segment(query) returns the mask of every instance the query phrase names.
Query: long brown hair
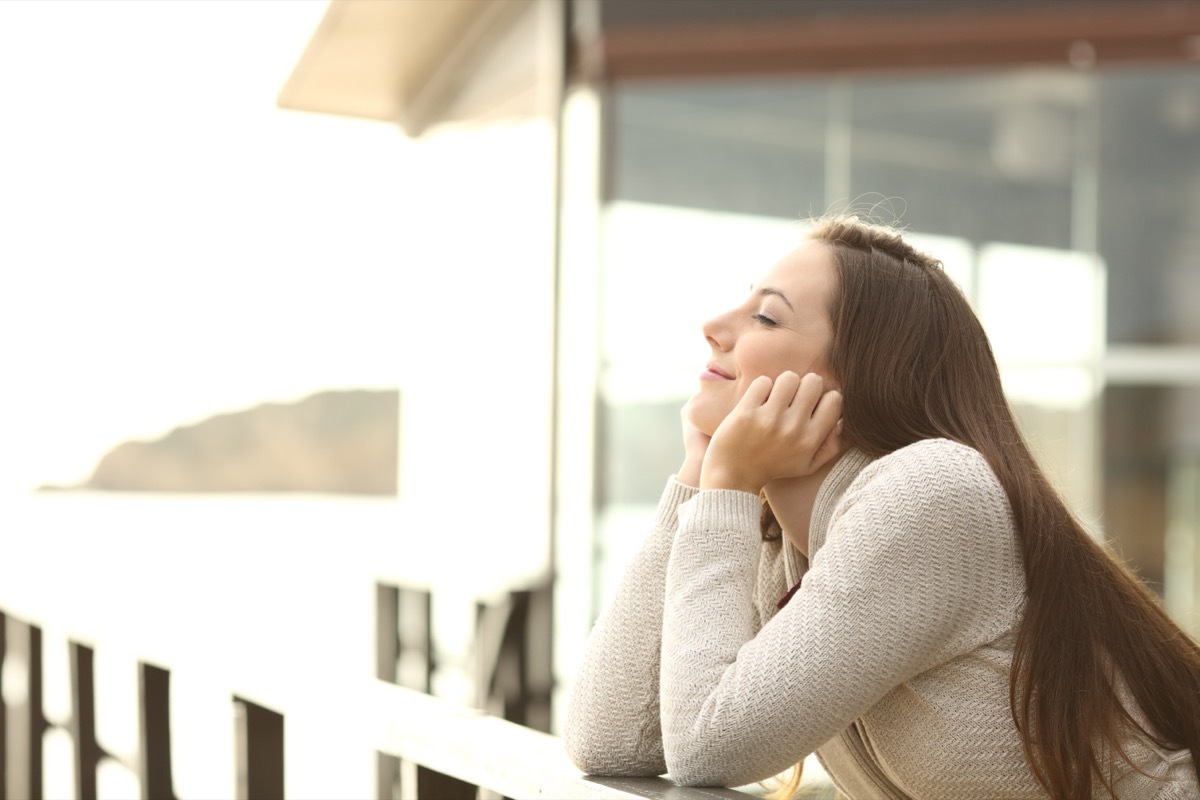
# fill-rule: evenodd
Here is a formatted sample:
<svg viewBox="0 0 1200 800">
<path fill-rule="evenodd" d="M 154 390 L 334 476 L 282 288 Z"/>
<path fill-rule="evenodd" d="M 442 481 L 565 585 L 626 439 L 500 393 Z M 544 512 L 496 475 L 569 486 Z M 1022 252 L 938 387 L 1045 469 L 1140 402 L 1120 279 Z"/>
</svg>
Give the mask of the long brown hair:
<svg viewBox="0 0 1200 800">
<path fill-rule="evenodd" d="M 834 335 L 828 360 L 844 394 L 844 441 L 876 457 L 926 438 L 945 438 L 971 446 L 984 455 L 1007 494 L 1020 543 L 1027 586 L 1023 618 L 1017 634 L 1010 680 L 1010 706 L 1032 774 L 1056 798 L 1091 798 L 1096 780 L 1112 795 L 1117 758 L 1133 764 L 1124 747 L 1130 735 L 1142 736 L 1166 749 L 1190 749 L 1195 767 L 1200 771 L 1200 647 L 1168 617 L 1151 591 L 1083 528 L 1045 478 L 1023 438 L 1004 395 L 996 362 L 982 327 L 965 297 L 936 260 L 913 249 L 896 231 L 848 217 L 819 219 L 808 236 L 831 246 L 839 280 L 829 310 Z M 1122 693 L 1129 692 L 1150 726 L 1142 727 L 1121 702 Z"/>
</svg>

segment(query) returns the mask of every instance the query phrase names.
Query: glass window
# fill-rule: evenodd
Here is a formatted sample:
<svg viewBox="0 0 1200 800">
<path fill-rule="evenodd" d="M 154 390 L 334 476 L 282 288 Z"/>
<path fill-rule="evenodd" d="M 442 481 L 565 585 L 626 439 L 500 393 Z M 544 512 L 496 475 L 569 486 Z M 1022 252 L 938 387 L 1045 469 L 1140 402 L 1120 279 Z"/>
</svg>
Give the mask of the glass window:
<svg viewBox="0 0 1200 800">
<path fill-rule="evenodd" d="M 1165 359 L 1176 367 L 1106 384 L 1106 353 L 1133 345 L 1164 349 L 1200 343 L 1200 82 L 1192 67 L 1148 70 L 1010 70 L 953 75 L 751 79 L 618 85 L 612 89 L 602 233 L 601 356 L 599 377 L 598 530 L 602 600 L 644 532 L 663 482 L 682 457 L 678 415 L 709 352 L 698 329 L 705 318 L 737 301 L 753 279 L 801 237 L 796 219 L 848 207 L 906 227 L 915 243 L 937 254 L 972 299 L 993 340 L 1009 397 L 1039 457 L 1084 521 L 1112 540 L 1137 571 L 1165 595 L 1170 612 L 1183 621 L 1200 614 L 1200 486 L 1200 370 L 1189 371 L 1200 359 Z"/>
<path fill-rule="evenodd" d="M 680 410 L 695 388 L 709 351 L 700 328 L 706 319 L 740 301 L 764 269 L 795 246 L 804 229 L 794 220 L 636 202 L 614 201 L 602 213 L 601 328 L 598 412 L 597 529 L 598 597 L 607 597 L 647 529 L 664 482 L 682 463 Z"/>
<path fill-rule="evenodd" d="M 973 243 L 999 241 L 1057 248 L 1072 247 L 1072 177 L 1080 154 L 1077 143 L 1081 121 L 1094 93 L 1091 80 L 1082 74 L 1041 72 L 923 78 L 866 79 L 846 86 L 849 142 L 849 199 L 884 196 L 903 213 L 902 223 L 913 229 L 962 237 Z"/>
<path fill-rule="evenodd" d="M 1099 249 L 1111 266 L 1107 340 L 1116 343 L 1200 345 L 1200 226 L 1200 75 L 1192 69 L 1131 71 L 1109 74 L 1099 81 L 1098 111 L 1100 128 L 1098 226 Z"/>
<path fill-rule="evenodd" d="M 1110 533 L 1119 551 L 1136 567 L 1141 577 L 1164 594 L 1168 610 L 1195 634 L 1200 634 L 1200 412 L 1200 386 L 1109 386 L 1104 395 L 1104 513 Z"/>
<path fill-rule="evenodd" d="M 613 130 L 610 197 L 670 206 L 700 208 L 793 219 L 822 212 L 825 208 L 825 155 L 829 94 L 823 82 L 778 79 L 767 80 L 621 86 L 614 91 L 611 107 Z"/>
</svg>

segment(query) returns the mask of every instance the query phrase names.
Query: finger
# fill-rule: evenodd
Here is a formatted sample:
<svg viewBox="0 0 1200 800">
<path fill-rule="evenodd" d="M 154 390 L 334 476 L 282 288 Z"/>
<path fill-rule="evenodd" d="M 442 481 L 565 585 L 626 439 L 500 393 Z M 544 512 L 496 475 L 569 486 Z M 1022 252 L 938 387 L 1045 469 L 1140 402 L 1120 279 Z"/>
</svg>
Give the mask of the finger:
<svg viewBox="0 0 1200 800">
<path fill-rule="evenodd" d="M 776 411 L 780 412 L 792 405 L 798 389 L 801 384 L 801 377 L 791 370 L 782 373 L 775 379 L 771 387 L 770 394 L 764 404 L 773 407 Z"/>
<path fill-rule="evenodd" d="M 841 393 L 835 389 L 821 394 L 813 409 L 811 416 L 816 429 L 824 431 L 832 430 L 841 418 L 842 414 L 843 399 Z"/>
<path fill-rule="evenodd" d="M 811 416 L 825 393 L 823 379 L 815 373 L 808 373 L 799 379 L 799 383 L 791 402 L 790 410 L 795 418 L 806 422 Z"/>
<path fill-rule="evenodd" d="M 818 468 L 841 450 L 840 435 L 841 431 L 842 397 L 839 391 L 832 390 L 822 395 L 811 417 L 811 430 L 821 443 L 814 452 L 813 466 Z"/>
<path fill-rule="evenodd" d="M 735 407 L 744 410 L 756 408 L 762 405 L 769 397 L 773 383 L 771 379 L 765 375 L 756 377 L 751 383 Z"/>
</svg>

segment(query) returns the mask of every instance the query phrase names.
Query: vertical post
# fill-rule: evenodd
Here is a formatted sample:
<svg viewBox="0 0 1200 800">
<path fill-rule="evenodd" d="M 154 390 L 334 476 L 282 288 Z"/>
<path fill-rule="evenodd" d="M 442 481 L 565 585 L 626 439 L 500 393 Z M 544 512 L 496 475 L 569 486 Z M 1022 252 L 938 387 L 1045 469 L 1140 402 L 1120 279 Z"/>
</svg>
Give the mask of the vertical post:
<svg viewBox="0 0 1200 800">
<path fill-rule="evenodd" d="M 526 725 L 536 730 L 550 733 L 552 726 L 552 700 L 555 685 L 553 663 L 553 581 L 552 579 L 530 591 L 525 636 L 522 646 L 525 666 L 523 691 Z"/>
<path fill-rule="evenodd" d="M 42 739 L 46 725 L 42 712 L 42 651 L 41 630 L 36 626 L 8 618 L 5 627 L 5 683 L 12 681 L 18 685 L 6 685 L 3 693 L 11 699 L 17 699 L 6 707 L 5 797 L 17 800 L 41 800 L 43 793 L 43 756 Z"/>
<path fill-rule="evenodd" d="M 376 800 L 393 800 L 398 796 L 397 791 L 400 778 L 400 758 L 376 750 Z"/>
<path fill-rule="evenodd" d="M 538 588 L 511 592 L 503 605 L 480 605 L 477 609 L 477 677 L 480 702 L 486 710 L 507 720 L 543 731 L 550 730 L 550 701 L 553 685 L 551 634 L 552 585 L 547 584 Z"/>
<path fill-rule="evenodd" d="M 70 731 L 75 747 L 75 795 L 78 800 L 94 800 L 97 796 L 97 767 L 102 754 L 95 735 L 94 653 L 91 648 L 76 642 L 70 642 L 69 647 L 72 712 L 70 723 Z"/>
<path fill-rule="evenodd" d="M 1200 453 L 1179 445 L 1168 462 L 1167 495 L 1168 522 L 1165 540 L 1166 559 L 1164 575 L 1164 604 L 1166 609 L 1180 625 L 1194 637 L 1200 637 Z"/>
<path fill-rule="evenodd" d="M 522 671 L 519 643 L 524 634 L 525 592 L 509 592 L 503 603 L 477 604 L 476 655 L 476 672 L 478 703 L 488 713 L 518 724 L 524 724 L 524 714 L 517 697 L 521 691 Z"/>
<path fill-rule="evenodd" d="M 825 204 L 827 209 L 840 211 L 848 208 L 852 202 L 851 195 L 852 159 L 851 140 L 853 133 L 853 112 L 851 83 L 846 78 L 837 78 L 830 82 L 827 98 L 827 119 L 825 137 L 825 162 L 824 166 L 825 186 Z"/>
<path fill-rule="evenodd" d="M 599 2 L 586 3 L 572 0 L 568 2 L 538 4 L 538 107 L 553 132 L 552 168 L 550 177 L 551 231 L 546 251 L 550 292 L 549 358 L 546 364 L 549 380 L 548 427 L 546 445 L 545 541 L 549 587 L 546 596 L 547 627 L 545 643 L 550 680 L 553 684 L 554 596 L 552 588 L 558 577 L 557 527 L 559 519 L 559 481 L 563 466 L 559 460 L 562 424 L 562 399 L 560 389 L 564 378 L 559 368 L 563 360 L 561 318 L 564 224 L 565 123 L 564 114 L 566 107 L 570 51 L 582 43 L 587 30 L 590 12 L 599 13 Z M 552 730 L 552 697 L 548 695 L 544 731 Z"/>
<path fill-rule="evenodd" d="M 173 796 L 170 738 L 169 670 L 145 663 L 139 663 L 139 689 L 140 755 L 138 763 L 138 772 L 143 800 L 170 800 Z"/>
<path fill-rule="evenodd" d="M 399 652 L 399 591 L 397 587 L 376 583 L 375 617 L 376 621 L 376 663 L 375 678 L 391 682 L 396 682 L 397 663 Z"/>
<path fill-rule="evenodd" d="M 7 800 L 7 757 L 8 749 L 7 722 L 8 710 L 4 698 L 4 693 L 0 689 L 0 800 Z M 6 614 L 0 612 L 0 675 L 2 675 L 7 656 L 7 640 L 8 618 Z"/>
<path fill-rule="evenodd" d="M 600 241 L 605 158 L 610 97 L 603 87 L 600 0 L 575 0 L 560 5 L 570 14 L 569 31 L 562 34 L 563 51 L 569 41 L 578 56 L 577 68 L 562 87 L 556 116 L 556 181 L 555 348 L 552 428 L 554 439 L 551 509 L 551 557 L 554 585 L 554 662 L 556 675 L 566 675 L 599 610 L 599 573 L 595 556 L 597 535 L 595 515 L 599 331 Z"/>
<path fill-rule="evenodd" d="M 431 798 L 435 800 L 476 800 L 478 793 L 478 787 L 458 779 L 418 765 L 417 769 L 416 790 L 416 798 Z"/>
<path fill-rule="evenodd" d="M 1070 192 L 1070 246 L 1073 250 L 1093 256 L 1092 279 L 1097 287 L 1091 298 L 1092 348 L 1083 365 L 1089 369 L 1093 392 L 1081 411 L 1086 427 L 1082 433 L 1071 432 L 1068 439 L 1079 460 L 1073 463 L 1087 465 L 1086 483 L 1078 493 L 1083 496 L 1077 503 L 1082 504 L 1088 522 L 1098 522 L 1102 519 L 1104 485 L 1102 443 L 1105 437 L 1102 402 L 1104 397 L 1107 299 L 1105 269 L 1099 256 L 1100 182 L 1101 130 L 1098 81 L 1094 73 L 1076 78 L 1088 82 L 1087 102 L 1080 107 L 1073 120 L 1073 138 Z"/>
<path fill-rule="evenodd" d="M 375 614 L 376 618 L 376 668 L 375 675 L 377 679 L 394 683 L 397 678 L 399 651 L 399 590 L 395 587 L 377 583 L 376 588 Z M 400 779 L 400 759 L 386 753 L 376 752 L 376 796 L 378 800 L 392 800 L 396 797 Z"/>
<path fill-rule="evenodd" d="M 284 793 L 284 718 L 282 714 L 235 696 L 235 734 L 237 786 L 235 796 L 238 800 L 282 800 Z"/>
<path fill-rule="evenodd" d="M 397 658 L 394 681 L 404 687 L 428 693 L 432 690 L 433 674 L 436 668 L 433 643 L 431 594 L 428 590 L 399 587 L 397 591 L 397 619 L 398 625 Z"/>
<path fill-rule="evenodd" d="M 422 692 L 430 693 L 436 666 L 433 647 L 431 594 L 428 590 L 377 585 L 377 641 L 376 645 L 377 677 Z M 476 799 L 476 787 L 417 765 L 410 765 L 413 769 L 404 769 L 401 760 L 385 754 L 377 754 L 377 793 L 380 800 L 390 800 L 397 795 L 459 800 L 463 798 Z"/>
</svg>

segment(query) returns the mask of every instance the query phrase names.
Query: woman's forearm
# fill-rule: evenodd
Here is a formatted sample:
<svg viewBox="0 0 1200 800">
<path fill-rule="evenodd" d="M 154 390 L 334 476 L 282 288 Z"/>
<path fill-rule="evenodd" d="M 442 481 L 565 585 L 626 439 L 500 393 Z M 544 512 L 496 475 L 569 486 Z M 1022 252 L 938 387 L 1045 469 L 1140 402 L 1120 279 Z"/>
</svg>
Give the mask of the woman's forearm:
<svg viewBox="0 0 1200 800">
<path fill-rule="evenodd" d="M 677 519 L 676 507 L 695 494 L 695 489 L 672 479 L 661 497 L 654 527 L 624 575 L 613 600 L 604 611 L 591 634 L 570 696 L 564 739 L 568 753 L 578 767 L 588 773 L 614 775 L 658 775 L 667 771 L 663 755 L 659 705 L 659 670 L 666 569 Z"/>
</svg>

